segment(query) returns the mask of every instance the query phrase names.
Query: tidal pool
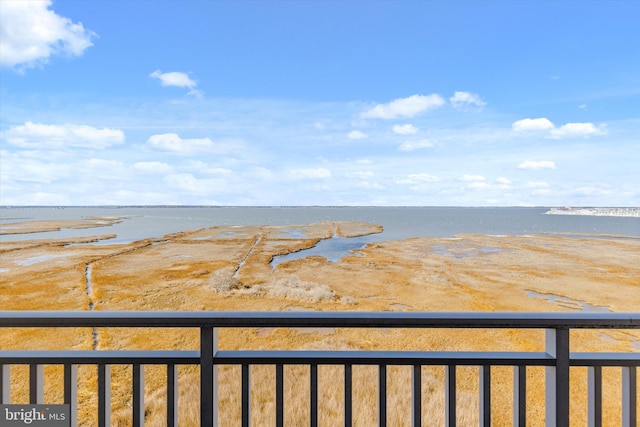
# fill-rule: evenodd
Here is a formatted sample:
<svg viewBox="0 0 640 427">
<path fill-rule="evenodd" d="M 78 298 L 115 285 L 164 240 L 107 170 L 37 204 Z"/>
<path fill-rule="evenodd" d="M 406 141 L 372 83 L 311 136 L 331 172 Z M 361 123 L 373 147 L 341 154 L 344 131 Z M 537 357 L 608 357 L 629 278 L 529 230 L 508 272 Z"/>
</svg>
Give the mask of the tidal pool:
<svg viewBox="0 0 640 427">
<path fill-rule="evenodd" d="M 334 237 L 319 241 L 316 245 L 311 248 L 284 255 L 275 256 L 271 262 L 273 268 L 277 267 L 281 263 L 293 260 L 305 258 L 311 256 L 321 256 L 334 263 L 347 256 L 358 256 L 358 254 L 351 251 L 353 251 L 361 249 L 372 240 L 370 236 L 363 236 L 359 237 L 348 238 L 340 237 Z"/>
</svg>

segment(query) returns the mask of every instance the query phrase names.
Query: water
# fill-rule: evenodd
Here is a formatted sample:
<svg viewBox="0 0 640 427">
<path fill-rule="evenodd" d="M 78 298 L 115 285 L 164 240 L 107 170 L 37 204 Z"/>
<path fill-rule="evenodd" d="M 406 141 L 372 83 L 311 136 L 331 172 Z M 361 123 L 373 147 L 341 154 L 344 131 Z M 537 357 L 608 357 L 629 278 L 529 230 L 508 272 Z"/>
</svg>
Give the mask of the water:
<svg viewBox="0 0 640 427">
<path fill-rule="evenodd" d="M 84 237 L 115 233 L 117 237 L 104 243 L 126 243 L 147 238 L 156 238 L 175 232 L 214 226 L 272 225 L 277 226 L 299 225 L 327 221 L 357 221 L 383 225 L 384 233 L 358 238 L 361 243 L 417 237 L 449 237 L 462 233 L 475 233 L 493 235 L 516 235 L 546 233 L 577 233 L 619 235 L 640 237 L 640 219 L 629 217 L 612 217 L 545 215 L 547 208 L 401 207 L 66 207 L 62 208 L 42 207 L 0 207 L 0 225 L 21 221 L 66 219 L 80 219 L 90 217 L 126 217 L 121 223 L 112 226 L 83 229 L 65 229 L 53 232 L 16 235 L 0 235 L 0 241 L 52 238 Z M 353 239 L 348 242 L 333 241 L 334 245 L 352 246 Z"/>
<path fill-rule="evenodd" d="M 321 256 L 332 262 L 337 262 L 342 258 L 348 255 L 352 255 L 351 251 L 363 248 L 368 243 L 375 240 L 375 236 L 363 236 L 351 238 L 335 237 L 328 239 L 319 241 L 314 247 L 304 250 L 284 255 L 274 257 L 271 264 L 274 268 L 281 263 L 310 256 Z"/>
</svg>

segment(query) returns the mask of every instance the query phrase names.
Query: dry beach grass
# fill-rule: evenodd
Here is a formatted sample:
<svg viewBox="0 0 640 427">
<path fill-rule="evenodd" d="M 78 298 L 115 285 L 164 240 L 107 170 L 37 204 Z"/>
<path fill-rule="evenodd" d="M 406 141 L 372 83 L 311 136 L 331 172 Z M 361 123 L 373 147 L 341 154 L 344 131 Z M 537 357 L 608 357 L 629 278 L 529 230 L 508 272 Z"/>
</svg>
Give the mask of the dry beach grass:
<svg viewBox="0 0 640 427">
<path fill-rule="evenodd" d="M 377 225 L 357 223 L 320 223 L 288 227 L 213 227 L 120 245 L 68 245 L 81 239 L 31 240 L 0 243 L 0 299 L 3 310 L 125 310 L 176 310 L 463 311 L 555 311 L 608 310 L 617 312 L 640 311 L 640 240 L 618 236 L 508 236 L 462 235 L 451 238 L 419 238 L 370 244 L 335 263 L 318 256 L 284 262 L 272 269 L 270 261 L 275 256 L 305 249 L 330 236 L 357 236 L 381 231 Z M 261 329 L 221 330 L 220 349 L 326 349 L 543 350 L 543 332 L 435 330 Z M 96 349 L 198 349 L 198 330 L 151 331 L 123 329 L 98 329 Z M 2 330 L 2 349 L 94 348 L 92 330 Z M 579 331 L 571 335 L 573 351 L 640 351 L 640 331 Z M 376 425 L 377 367 L 354 367 L 354 426 Z M 309 367 L 286 367 L 287 425 L 308 425 Z M 320 425 L 339 425 L 342 408 L 342 367 L 320 367 Z M 252 367 L 252 425 L 274 424 L 273 367 Z M 444 368 L 424 368 L 422 372 L 425 426 L 444 424 Z M 405 426 L 410 407 L 408 367 L 389 367 L 389 426 Z M 240 411 L 239 367 L 225 367 L 220 370 L 221 426 L 237 425 Z M 145 368 L 147 425 L 164 425 L 165 373 L 161 367 Z M 459 425 L 477 425 L 478 368 L 459 368 Z M 510 425 L 512 374 L 509 368 L 492 369 L 493 417 L 494 425 Z M 181 367 L 179 385 L 181 414 L 180 425 L 197 425 L 199 379 L 196 367 Z M 114 425 L 130 425 L 131 366 L 113 368 Z M 605 368 L 604 415 L 605 425 L 620 425 L 619 370 Z M 79 377 L 83 425 L 94 425 L 96 405 L 95 367 L 82 367 Z M 543 369 L 528 369 L 529 425 L 543 425 Z M 586 371 L 577 368 L 571 385 L 573 425 L 582 425 L 586 417 Z M 27 370 L 21 367 L 12 368 L 12 402 L 27 403 Z M 48 366 L 46 397 L 52 403 L 62 401 L 60 368 Z M 5 232 L 84 226 L 88 224 L 24 224 L 1 228 Z"/>
</svg>

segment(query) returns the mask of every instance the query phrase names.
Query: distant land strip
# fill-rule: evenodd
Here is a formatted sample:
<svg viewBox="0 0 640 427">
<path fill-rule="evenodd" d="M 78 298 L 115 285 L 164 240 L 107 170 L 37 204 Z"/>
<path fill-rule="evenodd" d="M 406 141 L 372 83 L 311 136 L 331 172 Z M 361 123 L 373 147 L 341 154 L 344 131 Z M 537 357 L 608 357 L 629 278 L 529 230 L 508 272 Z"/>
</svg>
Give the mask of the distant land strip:
<svg viewBox="0 0 640 427">
<path fill-rule="evenodd" d="M 631 217 L 636 217 L 640 218 L 640 207 L 565 207 L 561 208 L 552 208 L 545 214 L 560 215 L 574 215 L 597 216 Z"/>
</svg>

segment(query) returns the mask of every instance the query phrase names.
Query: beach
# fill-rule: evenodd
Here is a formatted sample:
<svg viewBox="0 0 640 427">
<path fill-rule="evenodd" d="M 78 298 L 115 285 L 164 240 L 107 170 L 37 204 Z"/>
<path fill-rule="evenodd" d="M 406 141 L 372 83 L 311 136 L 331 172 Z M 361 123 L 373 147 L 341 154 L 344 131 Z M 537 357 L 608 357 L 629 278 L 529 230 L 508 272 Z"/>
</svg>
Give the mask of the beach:
<svg viewBox="0 0 640 427">
<path fill-rule="evenodd" d="M 123 244 L 109 244 L 110 228 L 119 218 L 94 217 L 83 220 L 35 221 L 3 226 L 3 232 L 35 233 L 62 228 L 94 227 L 95 236 L 7 241 L 0 242 L 0 296 L 4 310 L 233 310 L 256 311 L 480 311 L 553 312 L 638 312 L 640 297 L 640 239 L 634 236 L 575 234 L 531 234 L 511 235 L 459 234 L 448 237 L 421 237 L 373 242 L 345 252 L 345 256 L 333 261 L 317 254 L 274 263 L 276 257 L 312 249 L 318 242 L 376 235 L 383 230 L 379 224 L 360 222 L 322 222 L 281 226 L 215 226 L 183 231 Z M 316 330 L 257 328 L 219 333 L 221 349 L 369 349 L 542 351 L 543 331 L 452 331 L 374 330 L 352 331 L 333 327 Z M 2 349 L 197 349 L 197 331 L 171 330 L 156 338 L 141 330 L 60 330 L 53 336 L 44 336 L 42 330 L 3 330 Z M 640 351 L 639 331 L 604 331 L 572 333 L 572 351 Z M 510 420 L 511 374 L 494 369 L 496 426 Z M 477 370 L 464 368 L 460 375 L 460 396 L 469 418 L 477 413 Z M 616 374 L 606 369 L 603 395 L 611 397 L 604 404 L 603 418 L 614 425 L 620 418 L 616 397 L 620 395 Z M 390 425 L 401 425 L 400 416 L 406 408 L 401 385 L 411 374 L 398 367 L 393 376 L 399 392 L 391 397 Z M 586 369 L 571 386 L 576 420 L 586 419 Z M 150 406 L 163 395 L 163 373 L 151 370 L 146 377 Z M 127 382 L 114 382 L 115 417 L 126 420 Z M 186 407 L 198 378 L 191 368 L 183 368 L 180 388 Z M 235 367 L 221 373 L 221 386 L 230 402 L 238 401 L 232 381 Z M 443 372 L 425 369 L 423 383 L 441 393 Z M 536 425 L 544 415 L 541 404 L 531 400 L 531 425 Z M 532 368 L 528 372 L 532 393 L 541 388 L 540 372 Z M 340 403 L 326 389 L 326 414 L 336 413 Z M 258 368 L 254 378 L 264 378 L 265 385 L 255 389 L 267 393 L 269 373 Z M 365 369 L 357 374 L 358 382 L 375 381 L 374 372 Z M 428 415 L 439 425 L 441 409 L 435 402 Z M 373 415 L 363 411 L 356 425 L 368 425 Z M 61 390 L 52 386 L 46 393 L 54 400 L 61 400 Z M 17 401 L 27 399 L 26 389 L 19 387 L 14 393 Z M 353 402 L 369 400 L 365 386 Z M 26 371 L 16 369 L 15 381 L 26 380 Z M 231 402 L 224 416 L 234 419 L 235 407 Z M 270 411 L 268 405 L 257 409 L 256 419 Z M 91 387 L 91 376 L 83 377 L 81 386 Z M 83 398 L 90 403 L 94 397 L 89 393 Z M 150 408 L 150 425 L 156 425 Z M 304 424 L 305 416 L 301 410 L 299 421 Z M 91 421 L 91 412 L 80 415 Z M 327 368 L 326 377 L 336 375 Z"/>
</svg>

